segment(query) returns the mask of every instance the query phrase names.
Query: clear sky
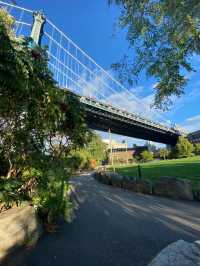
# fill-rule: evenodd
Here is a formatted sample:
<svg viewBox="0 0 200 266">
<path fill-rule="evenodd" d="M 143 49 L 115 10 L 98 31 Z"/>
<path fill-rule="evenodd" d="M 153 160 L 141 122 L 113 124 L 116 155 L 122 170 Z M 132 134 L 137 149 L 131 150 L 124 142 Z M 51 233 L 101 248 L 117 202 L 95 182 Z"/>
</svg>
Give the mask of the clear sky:
<svg viewBox="0 0 200 266">
<path fill-rule="evenodd" d="M 55 1 L 49 0 L 16 0 L 18 5 L 37 10 L 43 10 L 47 17 L 93 58 L 98 63 L 106 70 L 109 70 L 112 63 L 118 61 L 128 49 L 128 44 L 126 40 L 125 33 L 114 27 L 117 18 L 119 14 L 119 10 L 115 7 L 109 7 L 106 0 L 59 0 Z M 190 131 L 200 129 L 200 57 L 195 56 L 192 60 L 197 72 L 187 75 L 190 79 L 184 96 L 179 99 L 175 99 L 175 102 L 170 111 L 163 114 L 161 118 L 178 124 Z M 153 79 L 147 80 L 143 77 L 141 77 L 137 85 L 133 86 L 132 91 L 141 101 L 143 108 L 150 113 L 152 120 L 158 111 L 153 110 L 149 112 L 149 107 L 152 102 L 155 82 Z M 135 142 L 135 140 L 130 140 L 130 142 Z"/>
</svg>

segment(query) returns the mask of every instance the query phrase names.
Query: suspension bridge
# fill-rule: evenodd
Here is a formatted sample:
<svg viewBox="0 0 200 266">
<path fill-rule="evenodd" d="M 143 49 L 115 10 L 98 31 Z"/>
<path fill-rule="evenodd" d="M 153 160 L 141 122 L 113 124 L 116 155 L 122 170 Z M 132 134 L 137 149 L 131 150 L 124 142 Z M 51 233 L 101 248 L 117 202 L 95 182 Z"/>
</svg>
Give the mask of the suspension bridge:
<svg viewBox="0 0 200 266">
<path fill-rule="evenodd" d="M 107 132 L 110 130 L 113 133 L 167 144 L 174 145 L 181 134 L 181 132 L 175 128 L 150 120 L 135 112 L 130 112 L 130 105 L 128 111 L 123 108 L 126 106 L 126 98 L 133 102 L 131 108 L 134 109 L 134 105 L 141 106 L 140 99 L 137 98 L 108 72 L 99 65 L 85 52 L 77 45 L 64 33 L 47 18 L 42 13 L 31 10 L 12 4 L 6 2 L 0 1 L 0 7 L 6 9 L 15 20 L 14 30 L 17 37 L 22 36 L 32 37 L 34 45 L 48 46 L 49 66 L 54 78 L 61 89 L 66 89 L 79 96 L 80 104 L 84 107 L 86 114 L 86 122 L 91 129 L 99 130 Z"/>
</svg>

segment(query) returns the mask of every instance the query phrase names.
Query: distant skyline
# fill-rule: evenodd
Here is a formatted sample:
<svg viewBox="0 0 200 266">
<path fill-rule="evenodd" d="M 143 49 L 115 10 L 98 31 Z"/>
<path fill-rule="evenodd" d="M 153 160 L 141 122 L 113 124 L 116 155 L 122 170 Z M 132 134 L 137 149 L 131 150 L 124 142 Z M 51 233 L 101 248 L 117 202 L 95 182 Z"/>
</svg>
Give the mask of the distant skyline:
<svg viewBox="0 0 200 266">
<path fill-rule="evenodd" d="M 37 10 L 43 10 L 46 16 L 73 40 L 79 46 L 84 50 L 99 64 L 106 70 L 110 71 L 111 64 L 121 59 L 124 53 L 128 51 L 128 43 L 124 32 L 114 26 L 118 17 L 120 12 L 118 8 L 114 7 L 109 7 L 106 0 L 98 0 L 92 1 L 78 0 L 74 1 L 64 0 L 53 1 L 41 0 L 40 1 L 32 0 L 27 1 L 21 0 L 17 0 L 18 5 Z M 175 99 L 174 104 L 170 111 L 163 113 L 157 110 L 151 109 L 154 93 L 154 88 L 156 81 L 152 79 L 147 79 L 143 76 L 141 76 L 138 84 L 133 86 L 130 90 L 138 99 L 141 104 L 138 104 L 127 97 L 123 107 L 128 107 L 129 111 L 135 111 L 158 121 L 168 123 L 172 122 L 178 124 L 189 131 L 194 131 L 200 129 L 200 57 L 196 57 L 191 58 L 196 71 L 187 75 L 190 80 L 187 86 L 184 94 L 181 98 Z M 127 138 L 129 143 L 144 143 L 134 139 L 130 139 L 124 136 L 115 138 L 119 141 Z M 103 138 L 107 138 L 107 133 L 102 133 Z M 113 102 L 119 99 L 110 97 Z"/>
</svg>

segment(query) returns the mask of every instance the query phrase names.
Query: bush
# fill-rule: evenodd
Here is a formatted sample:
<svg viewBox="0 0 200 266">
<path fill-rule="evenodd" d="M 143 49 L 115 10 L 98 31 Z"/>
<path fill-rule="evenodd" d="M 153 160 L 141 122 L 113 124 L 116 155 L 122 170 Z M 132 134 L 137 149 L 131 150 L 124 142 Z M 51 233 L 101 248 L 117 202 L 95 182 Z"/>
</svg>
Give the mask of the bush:
<svg viewBox="0 0 200 266">
<path fill-rule="evenodd" d="M 153 153 L 149 151 L 146 150 L 144 151 L 140 154 L 141 157 L 141 161 L 144 162 L 152 161 L 153 159 Z"/>
<path fill-rule="evenodd" d="M 160 158 L 164 159 L 164 160 L 169 157 L 169 152 L 170 154 L 169 150 L 162 148 L 164 149 L 160 149 L 159 154 Z"/>
<path fill-rule="evenodd" d="M 23 184 L 23 183 L 22 179 L 16 178 L 11 179 L 7 179 L 4 177 L 0 177 L 0 203 L 3 203 L 3 205 L 1 209 L 1 211 L 6 210 L 12 207 L 14 203 L 15 204 L 18 205 L 22 202 L 28 199 L 24 193 L 21 193 L 20 189 Z"/>
<path fill-rule="evenodd" d="M 189 140 L 183 137 L 179 137 L 178 141 L 175 148 L 175 154 L 177 158 L 184 158 L 189 157 L 193 155 L 194 148 L 193 144 L 188 141 Z"/>
<path fill-rule="evenodd" d="M 196 144 L 195 143 L 194 151 L 195 155 L 200 155 L 200 143 Z"/>
<path fill-rule="evenodd" d="M 61 217 L 67 217 L 67 214 L 71 211 L 72 205 L 68 197 L 67 192 L 69 188 L 68 181 L 66 174 L 63 168 L 55 165 L 49 169 L 42 178 L 38 180 L 38 184 L 31 198 L 33 206 L 37 209 L 39 213 L 41 218 L 49 223 L 53 223 L 57 221 Z"/>
</svg>

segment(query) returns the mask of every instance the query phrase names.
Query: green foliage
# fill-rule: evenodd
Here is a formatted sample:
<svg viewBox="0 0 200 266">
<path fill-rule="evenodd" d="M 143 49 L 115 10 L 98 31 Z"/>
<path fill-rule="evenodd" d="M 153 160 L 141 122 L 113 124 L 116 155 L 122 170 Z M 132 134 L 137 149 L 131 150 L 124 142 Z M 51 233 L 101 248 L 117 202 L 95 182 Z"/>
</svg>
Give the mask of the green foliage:
<svg viewBox="0 0 200 266">
<path fill-rule="evenodd" d="M 164 159 L 164 161 L 167 157 L 168 158 L 170 152 L 169 151 L 169 150 L 162 148 L 164 149 L 160 149 L 159 154 L 160 158 Z"/>
<path fill-rule="evenodd" d="M 195 155 L 200 155 L 200 143 L 196 144 L 195 143 L 194 151 Z"/>
<path fill-rule="evenodd" d="M 153 159 L 153 153 L 149 151 L 145 150 L 146 151 L 143 151 L 140 155 L 142 161 L 145 162 L 152 161 Z"/>
<path fill-rule="evenodd" d="M 189 140 L 183 137 L 179 137 L 178 141 L 175 148 L 176 156 L 178 158 L 180 158 L 189 157 L 193 155 L 194 148 L 193 144 L 188 141 Z"/>
<path fill-rule="evenodd" d="M 67 158 L 68 164 L 68 165 L 71 169 L 78 170 L 90 169 L 93 166 L 97 164 L 100 165 L 102 161 L 106 159 L 107 157 L 106 145 L 102 142 L 101 138 L 96 134 L 94 133 L 90 133 L 88 142 L 82 149 L 78 149 L 71 152 L 69 157 Z"/>
<path fill-rule="evenodd" d="M 132 49 L 132 56 L 126 55 L 121 62 L 113 65 L 114 69 L 121 69 L 120 73 L 120 77 L 132 83 L 135 77 L 137 77 L 142 70 L 145 70 L 148 76 L 152 76 L 157 80 L 155 102 L 156 106 L 167 108 L 168 104 L 171 103 L 170 96 L 179 96 L 184 93 L 184 88 L 188 82 L 185 73 L 193 71 L 190 58 L 195 54 L 200 54 L 200 1 L 176 0 L 171 1 L 167 0 L 160 0 L 156 1 L 150 0 L 109 0 L 109 3 L 119 5 L 121 9 L 121 15 L 119 19 L 119 26 L 127 29 L 127 38 Z"/>
<path fill-rule="evenodd" d="M 48 222 L 51 223 L 55 222 L 60 216 L 66 217 L 68 212 L 70 212 L 72 205 L 69 200 L 67 193 L 69 186 L 67 181 L 68 181 L 66 173 L 64 169 L 64 164 L 59 163 L 51 161 L 50 167 L 47 171 L 43 172 L 43 177 L 38 179 L 36 188 L 33 192 L 31 199 L 33 205 L 39 212 L 41 217 Z"/>
<path fill-rule="evenodd" d="M 91 155 L 88 151 L 83 148 L 83 149 L 76 150 L 71 152 L 71 154 L 68 159 L 68 165 L 72 168 L 70 169 L 79 170 L 84 170 L 89 168 L 89 162 L 91 159 Z"/>
<path fill-rule="evenodd" d="M 2 151 L 0 151 L 0 176 L 3 176 L 7 174 L 9 167 L 9 163 L 5 159 L 4 155 Z"/>
<path fill-rule="evenodd" d="M 40 212 L 45 212 L 47 217 L 57 215 L 64 212 L 65 200 L 67 185 L 66 181 L 71 171 L 63 172 L 65 167 L 63 158 L 73 150 L 84 146 L 88 138 L 88 130 L 84 120 L 84 114 L 80 104 L 78 98 L 67 91 L 62 90 L 58 88 L 48 67 L 48 57 L 45 49 L 36 46 L 34 49 L 29 48 L 30 39 L 24 38 L 16 38 L 12 30 L 13 20 L 4 10 L 0 10 L 0 117 L 0 160 L 4 162 L 4 175 L 6 176 L 2 186 L 2 195 L 0 202 L 15 202 L 22 196 L 30 200 Z M 15 184 L 16 180 L 20 187 L 9 185 L 9 191 L 7 183 L 11 184 Z"/>
<path fill-rule="evenodd" d="M 97 162 L 97 164 L 102 164 L 100 163 L 106 159 L 107 159 L 108 153 L 107 155 L 106 145 L 107 144 L 103 143 L 99 135 L 93 133 L 92 132 L 90 141 L 88 143 L 85 148 L 90 154 L 90 159 L 96 160 Z"/>
<path fill-rule="evenodd" d="M 0 203 L 3 202 L 4 204 L 1 210 L 6 210 L 12 207 L 13 203 L 16 203 L 18 206 L 22 201 L 27 200 L 26 194 L 25 196 L 23 192 L 22 194 L 19 190 L 23 183 L 21 182 L 23 181 L 18 178 L 13 178 L 12 180 L 1 177 L 0 178 Z"/>
</svg>

